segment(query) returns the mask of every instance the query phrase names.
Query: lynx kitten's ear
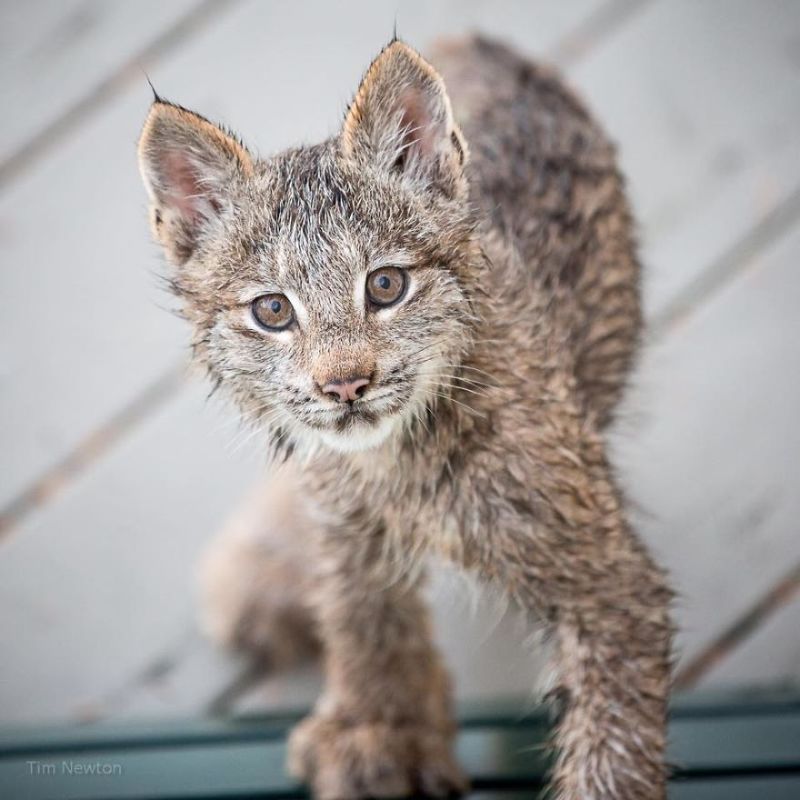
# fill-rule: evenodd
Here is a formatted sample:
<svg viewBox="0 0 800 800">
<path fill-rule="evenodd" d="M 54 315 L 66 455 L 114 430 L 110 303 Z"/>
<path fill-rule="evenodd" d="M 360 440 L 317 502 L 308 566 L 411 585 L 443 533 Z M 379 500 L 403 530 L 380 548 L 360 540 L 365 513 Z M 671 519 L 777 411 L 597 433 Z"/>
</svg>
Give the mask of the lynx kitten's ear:
<svg viewBox="0 0 800 800">
<path fill-rule="evenodd" d="M 238 181 L 252 174 L 253 164 L 250 155 L 236 139 L 200 116 L 170 103 L 157 100 L 152 106 L 141 135 L 138 147 L 140 171 L 151 202 L 151 220 L 155 236 L 164 247 L 168 257 L 175 264 L 182 264 L 192 255 L 200 237 L 214 225 L 229 203 L 232 189 Z"/>
<path fill-rule="evenodd" d="M 451 198 L 463 196 L 467 188 L 463 170 L 467 152 L 463 137 L 454 120 L 450 103 L 442 78 L 416 51 L 400 41 L 393 41 L 380 54 L 370 66 L 348 111 L 341 137 L 342 151 L 346 157 L 369 160 L 388 171 L 394 171 L 425 187 L 437 188 Z"/>
</svg>

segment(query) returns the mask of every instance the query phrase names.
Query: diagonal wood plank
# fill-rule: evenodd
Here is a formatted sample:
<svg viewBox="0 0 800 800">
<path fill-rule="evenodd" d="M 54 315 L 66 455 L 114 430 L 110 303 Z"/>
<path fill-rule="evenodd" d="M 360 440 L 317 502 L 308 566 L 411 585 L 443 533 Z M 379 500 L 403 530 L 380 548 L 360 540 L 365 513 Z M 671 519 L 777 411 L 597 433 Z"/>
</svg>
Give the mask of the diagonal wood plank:
<svg viewBox="0 0 800 800">
<path fill-rule="evenodd" d="M 619 143 L 622 166 L 629 177 L 634 209 L 640 219 L 647 271 L 645 282 L 647 309 L 653 319 L 666 312 L 673 301 L 752 227 L 788 199 L 800 183 L 800 62 L 796 56 L 800 27 L 800 12 L 796 3 L 776 0 L 760 3 L 736 0 L 723 4 L 676 0 L 650 4 L 600 48 L 576 66 L 572 76 Z"/>
<path fill-rule="evenodd" d="M 770 624 L 775 616 L 800 593 L 800 562 L 777 580 L 767 587 L 766 591 L 748 608 L 712 639 L 695 655 L 685 662 L 675 678 L 676 688 L 694 687 L 718 666 L 730 658 L 735 657 L 736 653 L 747 648 L 751 639 L 758 635 L 762 629 Z M 780 662 L 786 660 L 785 648 L 777 651 L 776 667 L 780 668 Z M 762 683 L 762 677 L 754 672 L 751 680 Z"/>
<path fill-rule="evenodd" d="M 93 90 L 106 78 L 124 65 L 159 35 L 197 7 L 200 0 L 174 0 L 168 4 L 151 0 L 135 3 L 126 3 L 119 0 L 68 0 L 56 3 L 51 0 L 35 0 L 23 3 L 2 3 L 0 10 L 0 104 L 13 112 L 5 114 L 0 133 L 0 165 L 11 159 L 34 138 Z"/>
<path fill-rule="evenodd" d="M 800 686 L 800 605 L 800 592 L 794 599 L 770 618 L 766 619 L 756 631 L 699 681 L 698 686 L 746 686 L 782 684 Z"/>
<path fill-rule="evenodd" d="M 796 267 L 800 244 L 800 226 L 751 261 L 749 269 L 647 353 L 638 378 L 638 390 L 629 405 L 647 411 L 636 436 L 617 439 L 617 460 L 637 502 L 644 508 L 640 528 L 662 560 L 672 571 L 681 594 L 676 605 L 681 628 L 680 647 L 686 659 L 745 613 L 800 557 L 796 528 L 800 505 L 793 459 L 800 446 L 800 430 L 796 423 L 796 410 L 800 402 L 800 372 L 792 366 L 800 362 L 800 284 Z"/>
<path fill-rule="evenodd" d="M 228 415 L 205 404 L 205 388 L 194 382 L 142 426 L 140 436 L 114 451 L 88 480 L 79 481 L 62 499 L 31 519 L 25 530 L 5 541 L 0 552 L 0 640 L 15 643 L 0 662 L 0 712 L 4 719 L 90 717 L 97 713 L 97 703 L 143 675 L 153 674 L 153 663 L 179 654 L 194 615 L 194 561 L 208 535 L 220 525 L 241 491 L 259 472 L 257 449 L 233 451 L 237 430 Z"/>
</svg>

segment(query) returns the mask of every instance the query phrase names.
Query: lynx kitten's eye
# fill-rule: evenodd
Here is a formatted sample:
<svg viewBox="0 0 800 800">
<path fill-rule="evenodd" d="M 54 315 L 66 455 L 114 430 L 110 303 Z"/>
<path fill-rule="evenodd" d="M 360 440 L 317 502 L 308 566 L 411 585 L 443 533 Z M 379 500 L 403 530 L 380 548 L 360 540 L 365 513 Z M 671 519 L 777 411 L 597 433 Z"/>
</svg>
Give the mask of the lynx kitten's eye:
<svg viewBox="0 0 800 800">
<path fill-rule="evenodd" d="M 385 267 L 368 274 L 366 285 L 366 292 L 369 302 L 374 306 L 383 308 L 397 303 L 405 294 L 407 286 L 407 278 L 406 271 L 397 267 Z"/>
<path fill-rule="evenodd" d="M 285 295 L 279 294 L 268 294 L 256 298 L 251 305 L 253 317 L 260 326 L 268 330 L 282 330 L 288 328 L 294 320 L 294 313 L 291 303 Z"/>
</svg>

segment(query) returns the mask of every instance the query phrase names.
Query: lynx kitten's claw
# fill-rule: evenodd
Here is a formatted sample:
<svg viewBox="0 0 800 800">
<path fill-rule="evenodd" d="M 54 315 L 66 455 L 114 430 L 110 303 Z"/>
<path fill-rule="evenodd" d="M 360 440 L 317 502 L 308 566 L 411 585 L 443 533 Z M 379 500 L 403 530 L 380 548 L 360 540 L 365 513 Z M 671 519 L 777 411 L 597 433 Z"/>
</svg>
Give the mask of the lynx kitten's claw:
<svg viewBox="0 0 800 800">
<path fill-rule="evenodd" d="M 289 770 L 296 777 L 309 783 L 317 800 L 361 800 L 367 798 L 386 798 L 420 794 L 432 797 L 444 797 L 462 794 L 468 789 L 468 781 L 452 755 L 450 736 L 423 726 L 394 726 L 384 723 L 374 723 L 349 725 L 334 719 L 312 715 L 300 723 L 292 733 L 289 743 Z"/>
</svg>

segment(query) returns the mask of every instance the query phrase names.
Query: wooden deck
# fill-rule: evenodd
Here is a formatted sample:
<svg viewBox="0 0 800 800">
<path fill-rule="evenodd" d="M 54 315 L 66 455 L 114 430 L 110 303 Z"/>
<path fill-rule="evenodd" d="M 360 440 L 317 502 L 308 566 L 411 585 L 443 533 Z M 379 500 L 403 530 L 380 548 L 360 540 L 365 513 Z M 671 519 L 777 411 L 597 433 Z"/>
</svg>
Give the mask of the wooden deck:
<svg viewBox="0 0 800 800">
<path fill-rule="evenodd" d="M 286 732 L 299 719 L 296 712 L 231 720 L 132 721 L 0 731 L 0 796 L 18 800 L 195 800 L 302 800 L 308 793 L 285 774 Z M 758 796 L 774 800 L 796 800 L 800 791 L 800 698 L 797 694 L 771 691 L 767 694 L 703 693 L 674 697 L 670 718 L 668 759 L 673 766 L 669 789 L 670 800 L 750 800 Z M 548 745 L 552 725 L 541 709 L 520 716 L 518 703 L 496 703 L 461 710 L 455 750 L 471 782 L 470 800 L 544 800 L 546 777 L 552 764 Z"/>
<path fill-rule="evenodd" d="M 800 681 L 800 422 L 800 5 L 790 0 L 650 0 L 540 0 L 536 2 L 280 2 L 187 0 L 137 2 L 0 3 L 0 259 L 0 723 L 295 707 L 308 701 L 319 681 L 314 669 L 263 678 L 208 645 L 196 629 L 193 579 L 197 556 L 262 468 L 256 446 L 243 442 L 233 413 L 205 400 L 206 386 L 185 374 L 187 331 L 163 309 L 173 302 L 159 287 L 160 257 L 149 240 L 133 145 L 150 101 L 144 70 L 164 95 L 236 127 L 263 153 L 332 133 L 364 67 L 397 23 L 401 35 L 420 48 L 437 35 L 476 29 L 502 36 L 529 53 L 557 60 L 616 137 L 641 225 L 650 341 L 614 442 L 619 470 L 639 510 L 639 528 L 677 583 L 683 685 L 772 684 Z M 507 695 L 533 686 L 536 661 L 519 620 L 493 603 L 475 604 L 461 582 L 441 574 L 432 587 L 438 632 L 465 700 Z"/>
</svg>

